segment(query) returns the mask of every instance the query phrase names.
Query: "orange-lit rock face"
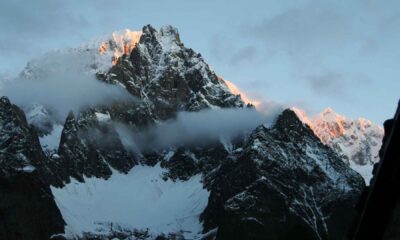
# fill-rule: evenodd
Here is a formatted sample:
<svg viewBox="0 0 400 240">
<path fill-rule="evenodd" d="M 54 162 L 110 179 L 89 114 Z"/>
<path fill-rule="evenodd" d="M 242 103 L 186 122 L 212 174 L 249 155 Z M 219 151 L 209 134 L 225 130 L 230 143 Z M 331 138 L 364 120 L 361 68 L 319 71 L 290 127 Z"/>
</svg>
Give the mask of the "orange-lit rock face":
<svg viewBox="0 0 400 240">
<path fill-rule="evenodd" d="M 120 56 L 123 56 L 119 53 L 118 49 L 114 49 L 114 54 L 112 60 L 112 64 L 115 65 L 116 65 Z"/>
<path fill-rule="evenodd" d="M 240 95 L 243 101 L 247 104 L 251 104 L 255 106 L 257 108 L 260 104 L 260 102 L 255 100 L 252 100 L 245 94 L 235 85 L 231 82 L 227 80 L 223 79 L 225 80 L 223 80 L 231 93 L 235 95 Z"/>
<path fill-rule="evenodd" d="M 108 44 L 104 42 L 102 42 L 99 48 L 99 53 L 101 54 L 105 54 L 105 52 L 106 52 L 108 48 Z"/>
<path fill-rule="evenodd" d="M 112 63 L 114 66 L 118 61 L 119 57 L 120 57 L 125 54 L 130 54 L 131 52 L 139 41 L 142 33 L 141 31 L 131 31 L 127 29 L 123 32 L 115 32 L 112 34 L 112 38 L 108 41 L 106 42 L 102 42 L 99 48 L 99 53 L 102 54 L 107 54 L 109 51 L 113 52 Z"/>
</svg>

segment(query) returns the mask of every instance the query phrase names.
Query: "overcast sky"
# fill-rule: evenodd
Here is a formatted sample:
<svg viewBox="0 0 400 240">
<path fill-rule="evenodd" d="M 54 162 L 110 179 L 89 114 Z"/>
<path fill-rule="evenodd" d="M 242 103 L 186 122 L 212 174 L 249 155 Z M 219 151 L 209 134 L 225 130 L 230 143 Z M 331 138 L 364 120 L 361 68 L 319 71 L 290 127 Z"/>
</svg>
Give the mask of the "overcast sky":
<svg viewBox="0 0 400 240">
<path fill-rule="evenodd" d="M 181 0 L 137 1 L 132 0 L 116 1 L 94 0 L 89 1 L 75 0 L 44 0 L 40 1 L 0 0 L 0 75 L 18 73 L 29 60 L 51 49 L 79 46 L 83 42 L 125 28 L 139 30 L 144 24 L 151 24 L 156 27 L 168 24 L 176 26 L 185 45 L 202 54 L 206 60 L 218 74 L 233 82 L 254 98 L 271 100 L 285 105 L 301 107 L 310 113 L 316 113 L 329 106 L 339 113 L 352 118 L 364 117 L 378 123 L 392 116 L 395 110 L 400 93 L 400 1 L 392 0 L 336 1 L 271 1 L 261 0 L 231 1 L 208 0 L 196 1 Z"/>
</svg>

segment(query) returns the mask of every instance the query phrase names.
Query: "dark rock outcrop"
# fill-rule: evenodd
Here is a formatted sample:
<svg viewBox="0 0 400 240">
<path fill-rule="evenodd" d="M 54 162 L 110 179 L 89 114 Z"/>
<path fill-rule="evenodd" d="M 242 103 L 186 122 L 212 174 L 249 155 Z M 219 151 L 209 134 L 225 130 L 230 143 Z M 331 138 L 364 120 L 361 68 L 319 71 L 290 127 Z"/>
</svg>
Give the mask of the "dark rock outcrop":
<svg viewBox="0 0 400 240">
<path fill-rule="evenodd" d="M 95 110 L 88 110 L 88 111 L 80 113 L 77 120 L 72 112 L 67 117 L 61 137 L 58 155 L 54 156 L 54 161 L 59 165 L 55 169 L 63 181 L 68 182 L 70 177 L 73 177 L 80 181 L 84 181 L 84 176 L 89 177 L 97 177 L 106 179 L 112 175 L 112 168 L 124 173 L 126 173 L 138 162 L 133 153 L 125 149 L 117 132 L 107 112 L 105 113 L 96 112 Z M 107 119 L 102 119 L 105 115 Z"/>
<path fill-rule="evenodd" d="M 3 96 L 0 100 L 0 150 L 0 162 L 1 166 L 0 171 L 2 176 L 9 176 L 15 174 L 18 169 L 23 169 L 26 167 L 31 167 L 35 166 L 43 169 L 46 167 L 40 167 L 46 163 L 44 154 L 41 149 L 37 134 L 33 128 L 29 126 L 26 120 L 25 115 L 18 107 L 10 103 L 9 99 Z"/>
<path fill-rule="evenodd" d="M 49 174 L 47 167 L 45 156 L 42 151 L 35 131 L 27 124 L 24 113 L 16 106 L 11 104 L 5 96 L 0 99 L 0 207 L 0 239 L 15 240 L 48 239 L 54 234 L 64 232 L 64 222 L 60 213 L 55 203 L 49 187 L 45 182 Z"/>
<path fill-rule="evenodd" d="M 382 146 L 379 152 L 380 161 L 375 164 L 371 184 L 364 192 L 356 208 L 358 212 L 357 216 L 354 220 L 353 227 L 349 233 L 349 239 L 358 240 L 367 239 L 375 239 L 394 240 L 400 238 L 400 193 L 399 189 L 400 183 L 400 164 L 399 160 L 400 152 L 398 147 L 400 143 L 400 101 L 393 119 L 389 119 L 384 122 L 384 126 L 385 134 L 383 138 Z"/>
</svg>

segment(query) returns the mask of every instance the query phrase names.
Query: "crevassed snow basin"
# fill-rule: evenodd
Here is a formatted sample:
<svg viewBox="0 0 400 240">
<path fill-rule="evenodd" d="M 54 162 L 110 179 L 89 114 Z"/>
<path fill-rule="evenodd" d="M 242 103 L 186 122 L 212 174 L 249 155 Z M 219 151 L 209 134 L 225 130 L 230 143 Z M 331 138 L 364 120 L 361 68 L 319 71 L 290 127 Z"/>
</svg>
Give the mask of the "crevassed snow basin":
<svg viewBox="0 0 400 240">
<path fill-rule="evenodd" d="M 182 231 L 186 239 L 198 239 L 203 228 L 199 220 L 199 216 L 207 204 L 209 193 L 203 186 L 200 175 L 196 175 L 187 181 L 165 181 L 160 177 L 164 170 L 159 165 L 153 166 L 135 166 L 127 175 L 116 172 L 107 180 L 95 178 L 85 178 L 85 183 L 81 183 L 74 180 L 62 188 L 51 187 L 51 191 L 67 225 L 65 229 L 67 237 L 81 236 L 83 232 L 100 233 L 107 233 L 108 229 L 103 224 L 112 223 L 128 229 L 149 229 L 149 234 L 168 233 Z"/>
</svg>

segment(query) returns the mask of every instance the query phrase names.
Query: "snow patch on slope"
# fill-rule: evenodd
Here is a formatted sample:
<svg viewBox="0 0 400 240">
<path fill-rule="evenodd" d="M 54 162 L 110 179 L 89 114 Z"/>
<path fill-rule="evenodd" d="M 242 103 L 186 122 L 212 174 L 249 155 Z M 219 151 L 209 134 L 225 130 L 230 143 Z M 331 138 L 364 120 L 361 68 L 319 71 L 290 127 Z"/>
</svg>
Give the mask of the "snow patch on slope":
<svg viewBox="0 0 400 240">
<path fill-rule="evenodd" d="M 109 113 L 108 112 L 106 113 L 95 112 L 96 117 L 99 122 L 109 122 L 111 121 L 111 117 Z"/>
<path fill-rule="evenodd" d="M 51 187 L 56 202 L 67 224 L 66 233 L 67 237 L 80 236 L 85 232 L 104 234 L 111 230 L 105 226 L 110 223 L 129 229 L 149 229 L 149 233 L 156 235 L 160 233 L 182 232 L 186 239 L 196 239 L 201 236 L 202 226 L 199 220 L 199 215 L 205 208 L 208 202 L 209 192 L 204 188 L 199 174 L 186 181 L 178 181 L 174 182 L 170 180 L 164 181 L 161 177 L 164 169 L 157 165 L 153 167 L 145 166 L 136 166 L 127 175 L 116 172 L 107 180 L 95 178 L 85 178 L 85 183 L 80 183 L 73 179 L 69 184 L 62 188 Z"/>
<path fill-rule="evenodd" d="M 164 53 L 175 52 L 173 51 L 177 51 L 181 48 L 177 45 L 178 38 L 177 40 L 177 35 L 178 31 L 177 29 L 171 26 L 168 25 L 166 26 L 161 27 L 160 31 L 160 35 L 159 40 L 163 49 Z"/>
<path fill-rule="evenodd" d="M 50 134 L 39 137 L 39 140 L 42 147 L 42 149 L 47 150 L 51 152 L 56 152 L 59 146 L 60 141 L 62 133 L 63 127 L 63 125 L 59 124 L 57 124 L 53 126 L 53 129 Z"/>
<path fill-rule="evenodd" d="M 373 169 L 373 165 L 369 164 L 363 165 L 359 165 L 353 162 L 350 162 L 350 167 L 354 170 L 356 171 L 364 178 L 366 185 L 369 185 L 370 181 L 371 180 L 373 176 L 372 173 Z"/>
</svg>

